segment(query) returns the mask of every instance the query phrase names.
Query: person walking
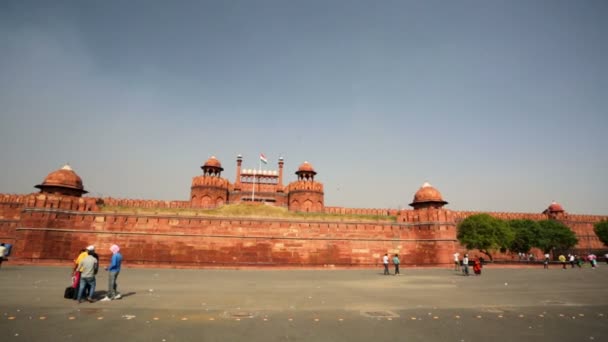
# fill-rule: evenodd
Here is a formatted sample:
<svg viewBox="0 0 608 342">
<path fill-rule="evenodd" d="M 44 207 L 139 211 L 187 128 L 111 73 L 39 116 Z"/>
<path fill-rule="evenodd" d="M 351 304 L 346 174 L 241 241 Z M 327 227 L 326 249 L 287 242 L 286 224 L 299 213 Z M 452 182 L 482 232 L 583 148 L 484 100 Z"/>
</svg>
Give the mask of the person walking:
<svg viewBox="0 0 608 342">
<path fill-rule="evenodd" d="M 4 243 L 0 243 L 0 268 L 1 266 L 3 261 L 6 253 L 6 248 Z"/>
<path fill-rule="evenodd" d="M 569 254 L 568 259 L 569 262 L 571 266 L 571 268 L 574 268 L 575 266 L 575 256 L 573 254 Z"/>
<path fill-rule="evenodd" d="M 121 294 L 117 292 L 117 285 L 116 281 L 121 269 L 121 264 L 123 259 L 122 254 L 118 252 L 120 249 L 118 245 L 114 244 L 109 248 L 112 254 L 110 266 L 104 269 L 109 272 L 108 275 L 108 290 L 107 295 L 100 301 L 108 301 L 122 298 Z"/>
<path fill-rule="evenodd" d="M 83 301 L 82 298 L 85 291 L 85 287 L 89 286 L 90 290 L 88 295 L 87 300 L 92 303 L 94 302 L 94 297 L 96 282 L 95 276 L 97 272 L 98 266 L 97 258 L 96 260 L 92 254 L 95 253 L 91 250 L 88 250 L 88 255 L 78 264 L 78 268 L 81 273 L 80 284 L 77 299 L 79 304 Z"/>
<path fill-rule="evenodd" d="M 465 254 L 462 261 L 463 265 L 463 272 L 465 276 L 469 276 L 469 261 L 468 254 Z"/>
<path fill-rule="evenodd" d="M 595 269 L 597 261 L 596 262 L 597 258 L 595 254 L 592 253 L 588 255 L 588 259 L 591 265 L 592 269 Z"/>
<path fill-rule="evenodd" d="M 549 253 L 545 253 L 544 255 L 544 259 L 543 266 L 544 264 L 544 269 L 548 269 L 549 267 L 550 255 Z"/>
<path fill-rule="evenodd" d="M 457 252 L 453 254 L 454 260 L 454 270 L 457 271 L 460 269 L 460 261 L 459 259 L 460 253 Z"/>
<path fill-rule="evenodd" d="M 384 275 L 388 275 L 390 274 L 389 269 L 389 259 L 388 254 L 386 254 L 383 256 L 384 274 Z"/>
<path fill-rule="evenodd" d="M 474 261 L 473 270 L 475 275 L 481 275 L 482 264 L 480 258 L 479 258 L 475 260 Z"/>
<path fill-rule="evenodd" d="M 558 259 L 562 265 L 562 269 L 566 269 L 566 257 L 562 254 L 560 254 L 558 258 Z"/>
<path fill-rule="evenodd" d="M 392 261 L 394 265 L 395 271 L 395 275 L 400 275 L 399 267 L 400 263 L 400 261 L 398 255 L 399 254 L 395 254 L 393 258 L 392 257 Z"/>
</svg>

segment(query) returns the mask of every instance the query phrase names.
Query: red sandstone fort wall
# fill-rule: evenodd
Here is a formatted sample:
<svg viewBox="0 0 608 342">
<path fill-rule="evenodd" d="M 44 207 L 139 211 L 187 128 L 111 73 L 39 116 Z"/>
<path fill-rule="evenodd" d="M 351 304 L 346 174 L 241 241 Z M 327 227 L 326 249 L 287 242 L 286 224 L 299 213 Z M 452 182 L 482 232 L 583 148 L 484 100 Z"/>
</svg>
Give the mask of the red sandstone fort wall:
<svg viewBox="0 0 608 342">
<path fill-rule="evenodd" d="M 126 259 L 133 263 L 147 264 L 200 265 L 346 265 L 368 266 L 377 264 L 384 253 L 400 253 L 406 265 L 441 264 L 449 263 L 455 247 L 455 225 L 388 224 L 384 223 L 303 221 L 185 217 L 150 215 L 124 215 L 59 211 L 44 211 L 26 209 L 23 213 L 21 226 L 16 231 L 17 237 L 16 250 L 22 260 L 37 260 L 60 261 L 72 260 L 79 250 L 88 244 L 94 244 L 103 252 L 113 243 L 120 243 Z M 100 255 L 103 260 L 109 256 L 109 251 L 106 256 Z"/>
<path fill-rule="evenodd" d="M 127 214 L 99 212 L 96 198 L 61 196 L 37 193 L 28 195 L 0 195 L 0 241 L 14 243 L 13 257 L 26 262 L 51 261 L 70 262 L 81 248 L 90 244 L 98 246 L 103 262 L 110 256 L 107 250 L 112 243 L 120 243 L 130 264 L 187 266 L 266 265 L 339 265 L 372 266 L 378 264 L 383 253 L 399 253 L 406 266 L 452 263 L 451 255 L 456 251 L 466 251 L 456 241 L 456 224 L 466 217 L 481 212 L 462 212 L 431 208 L 418 210 L 366 209 L 327 207 L 325 212 L 381 215 L 385 213 L 397 214 L 397 223 L 260 219 L 239 219 L 196 216 Z M 593 232 L 593 223 L 608 218 L 604 216 L 567 214 L 560 220 L 573 229 L 579 239 L 578 249 L 598 249 L 604 247 Z M 104 204 L 137 208 L 189 208 L 190 201 L 159 201 L 104 198 Z M 504 219 L 525 218 L 537 220 L 546 219 L 544 214 L 514 213 L 488 213 Z"/>
</svg>

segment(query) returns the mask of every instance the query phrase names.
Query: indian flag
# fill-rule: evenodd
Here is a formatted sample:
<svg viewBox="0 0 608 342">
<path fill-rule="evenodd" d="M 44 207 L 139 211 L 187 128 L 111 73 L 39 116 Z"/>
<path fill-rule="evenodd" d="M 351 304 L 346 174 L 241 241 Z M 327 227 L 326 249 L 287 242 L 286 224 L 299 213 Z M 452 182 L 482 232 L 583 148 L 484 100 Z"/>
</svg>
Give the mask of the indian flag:
<svg viewBox="0 0 608 342">
<path fill-rule="evenodd" d="M 265 164 L 269 163 L 268 162 L 268 161 L 265 155 L 261 153 L 260 156 L 260 161 L 264 163 Z"/>
</svg>

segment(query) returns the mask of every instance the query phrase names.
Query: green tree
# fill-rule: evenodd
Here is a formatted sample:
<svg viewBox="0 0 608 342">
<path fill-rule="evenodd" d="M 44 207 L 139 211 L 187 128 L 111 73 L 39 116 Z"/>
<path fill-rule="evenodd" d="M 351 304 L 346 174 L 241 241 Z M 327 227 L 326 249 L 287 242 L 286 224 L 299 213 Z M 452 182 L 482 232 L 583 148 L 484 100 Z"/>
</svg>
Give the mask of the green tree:
<svg viewBox="0 0 608 342">
<path fill-rule="evenodd" d="M 514 233 L 514 238 L 509 247 L 510 251 L 518 253 L 528 253 L 530 249 L 538 245 L 538 241 L 540 234 L 540 227 L 538 222 L 527 219 L 513 219 L 506 222 L 510 226 Z"/>
<path fill-rule="evenodd" d="M 551 220 L 543 220 L 538 222 L 540 227 L 540 234 L 536 246 L 547 253 L 554 249 L 566 250 L 572 248 L 578 243 L 578 239 L 572 230 L 559 221 Z"/>
<path fill-rule="evenodd" d="M 466 249 L 477 249 L 484 254 L 491 260 L 493 260 L 491 252 L 495 250 L 504 250 L 508 249 L 515 235 L 513 231 L 505 221 L 493 217 L 487 214 L 477 214 L 468 217 L 458 224 L 458 232 L 457 237 L 461 244 L 465 245 Z"/>
<path fill-rule="evenodd" d="M 600 240 L 604 245 L 608 246 L 608 220 L 603 220 L 594 224 L 594 231 Z"/>
</svg>

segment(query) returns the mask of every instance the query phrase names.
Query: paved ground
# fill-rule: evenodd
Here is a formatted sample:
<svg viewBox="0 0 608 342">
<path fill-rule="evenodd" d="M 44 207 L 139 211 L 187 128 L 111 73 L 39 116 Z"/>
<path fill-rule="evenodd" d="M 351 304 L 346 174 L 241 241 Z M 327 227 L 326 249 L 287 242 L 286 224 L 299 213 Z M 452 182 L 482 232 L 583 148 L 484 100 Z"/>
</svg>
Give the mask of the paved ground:
<svg viewBox="0 0 608 342">
<path fill-rule="evenodd" d="M 0 272 L 0 341 L 319 341 L 493 341 L 608 341 L 608 266 L 602 265 L 597 269 L 505 269 L 486 267 L 482 276 L 465 277 L 454 271 L 443 269 L 402 270 L 403 276 L 383 276 L 379 270 L 220 270 L 125 269 L 117 281 L 124 298 L 116 301 L 77 304 L 74 300 L 62 299 L 63 292 L 69 281 L 69 269 L 62 267 L 12 266 L 4 264 Z M 107 275 L 102 270 L 98 278 L 98 296 L 107 289 Z"/>
</svg>

